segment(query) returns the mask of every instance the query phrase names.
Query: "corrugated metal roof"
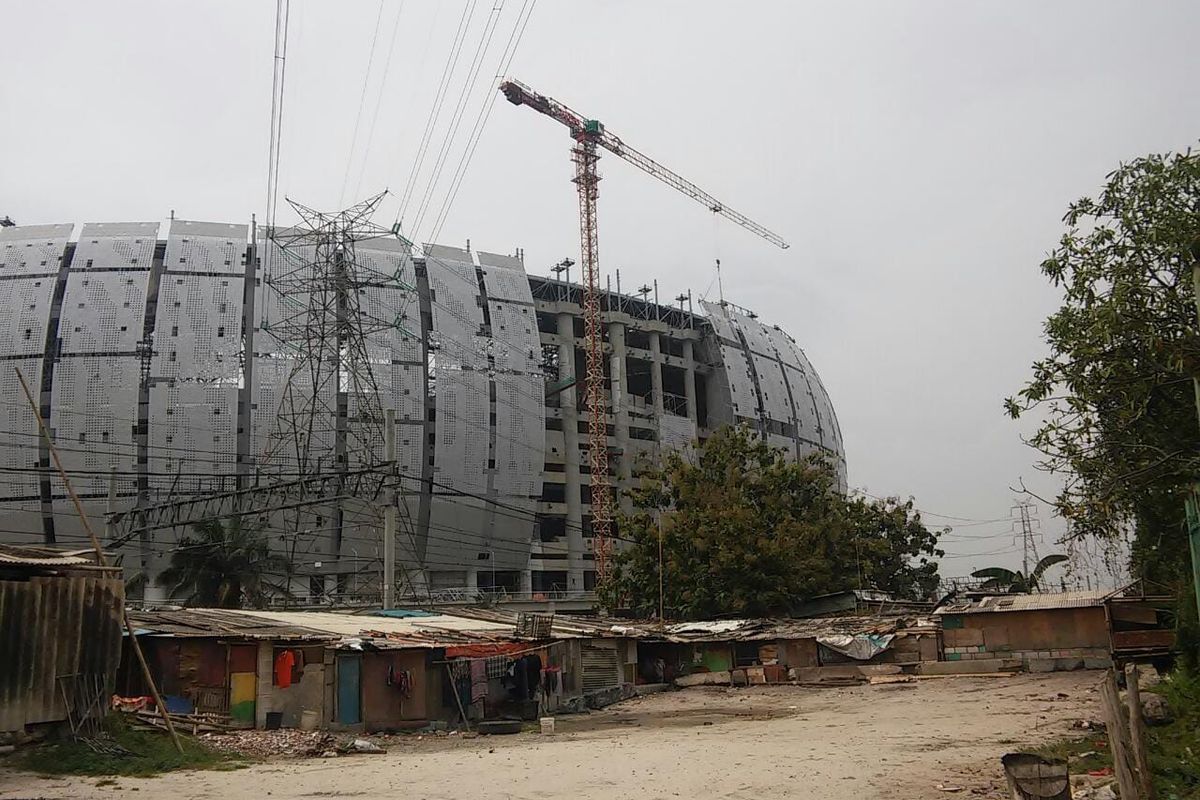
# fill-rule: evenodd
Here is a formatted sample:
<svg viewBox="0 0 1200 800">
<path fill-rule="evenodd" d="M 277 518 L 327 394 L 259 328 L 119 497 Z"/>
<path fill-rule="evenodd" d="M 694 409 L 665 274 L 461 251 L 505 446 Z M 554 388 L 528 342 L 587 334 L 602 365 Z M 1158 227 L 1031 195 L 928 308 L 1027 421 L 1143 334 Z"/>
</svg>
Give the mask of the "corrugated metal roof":
<svg viewBox="0 0 1200 800">
<path fill-rule="evenodd" d="M 0 543 L 0 563 L 13 565 L 46 567 L 63 566 L 91 566 L 95 564 L 94 555 L 89 551 L 67 551 L 53 548 L 34 546 L 25 546 Z"/>
<path fill-rule="evenodd" d="M 250 616 L 239 610 L 196 608 L 187 609 L 129 610 L 129 618 L 139 634 L 186 637 L 224 637 L 248 639 L 291 639 L 332 640 L 338 636 L 312 627 L 293 624 L 283 624 Z"/>
<path fill-rule="evenodd" d="M 307 640 L 333 643 L 343 640 L 359 640 L 393 648 L 414 647 L 431 648 L 515 638 L 510 625 L 440 614 L 409 618 L 400 618 L 306 611 L 264 611 L 240 609 L 205 609 L 190 608 L 147 611 L 130 611 L 131 620 L 140 633 L 162 636 L 193 637 L 222 637 L 261 640 Z"/>
<path fill-rule="evenodd" d="M 953 600 L 934 611 L 937 615 L 950 614 L 963 614 L 1083 608 L 1101 606 L 1112 593 L 1108 590 L 1093 590 L 1052 593 L 991 595 L 981 598 L 967 598 Z"/>
<path fill-rule="evenodd" d="M 341 635 L 356 635 L 365 630 L 388 634 L 402 635 L 445 632 L 469 632 L 499 634 L 512 634 L 514 629 L 512 624 L 475 619 L 449 614 L 437 614 L 429 616 L 404 618 L 357 615 L 307 611 L 274 611 L 240 610 L 232 613 L 285 625 L 303 626 Z"/>
</svg>

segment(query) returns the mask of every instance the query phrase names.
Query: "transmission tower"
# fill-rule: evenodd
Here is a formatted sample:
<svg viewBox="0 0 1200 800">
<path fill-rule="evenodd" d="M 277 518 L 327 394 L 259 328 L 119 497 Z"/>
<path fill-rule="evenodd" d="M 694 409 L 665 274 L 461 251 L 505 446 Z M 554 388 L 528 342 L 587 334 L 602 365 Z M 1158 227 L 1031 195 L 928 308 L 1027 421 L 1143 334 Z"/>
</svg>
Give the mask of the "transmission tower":
<svg viewBox="0 0 1200 800">
<path fill-rule="evenodd" d="M 1029 576 L 1030 558 L 1032 553 L 1034 565 L 1038 563 L 1038 555 L 1036 545 L 1034 527 L 1039 522 L 1036 518 L 1037 508 L 1036 504 L 1028 501 L 1020 501 L 1010 509 L 1018 512 L 1019 535 L 1022 541 L 1022 575 Z"/>
<path fill-rule="evenodd" d="M 398 232 L 371 222 L 371 216 L 384 198 L 384 192 L 339 212 L 323 213 L 289 200 L 302 222 L 293 228 L 268 230 L 269 243 L 264 272 L 267 295 L 262 328 L 270 337 L 268 358 L 276 360 L 276 374 L 285 373 L 258 466 L 261 471 L 300 478 L 333 477 L 329 509 L 334 557 L 340 554 L 348 504 L 367 516 L 359 521 L 377 527 L 381 506 L 377 499 L 347 496 L 347 478 L 359 469 L 380 466 L 384 460 L 385 410 L 373 364 L 390 367 L 391 353 L 386 344 L 387 336 L 401 327 L 403 304 L 412 288 L 402 280 L 401 269 L 357 256 L 356 245 L 369 239 L 398 238 Z M 315 511 L 297 511 L 287 529 L 293 536 L 306 527 L 300 517 Z"/>
</svg>

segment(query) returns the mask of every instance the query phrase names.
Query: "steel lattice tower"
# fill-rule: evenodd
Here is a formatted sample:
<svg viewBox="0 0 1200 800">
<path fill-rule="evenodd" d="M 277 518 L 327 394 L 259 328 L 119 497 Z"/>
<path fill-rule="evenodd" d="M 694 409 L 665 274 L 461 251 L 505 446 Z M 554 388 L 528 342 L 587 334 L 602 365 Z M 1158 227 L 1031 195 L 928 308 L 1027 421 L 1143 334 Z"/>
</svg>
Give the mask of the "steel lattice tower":
<svg viewBox="0 0 1200 800">
<path fill-rule="evenodd" d="M 273 338 L 274 357 L 281 359 L 287 369 L 259 464 L 260 472 L 301 476 L 345 475 L 354 468 L 381 465 L 384 460 L 385 410 L 373 364 L 390 364 L 390 353 L 372 342 L 372 337 L 401 327 L 402 310 L 386 303 L 371 303 L 371 297 L 390 290 L 405 296 L 413 289 L 403 281 L 399 267 L 391 274 L 356 256 L 356 243 L 400 234 L 372 222 L 371 216 L 386 195 L 386 191 L 342 211 L 325 214 L 289 200 L 302 222 L 293 228 L 271 230 L 267 234 L 276 247 L 269 250 L 264 272 L 274 318 L 265 317 L 261 328 Z M 348 498 L 343 480 L 331 500 L 334 531 L 334 554 L 340 550 L 344 526 L 346 500 L 361 501 L 371 519 L 378 519 L 379 505 L 373 498 Z"/>
</svg>

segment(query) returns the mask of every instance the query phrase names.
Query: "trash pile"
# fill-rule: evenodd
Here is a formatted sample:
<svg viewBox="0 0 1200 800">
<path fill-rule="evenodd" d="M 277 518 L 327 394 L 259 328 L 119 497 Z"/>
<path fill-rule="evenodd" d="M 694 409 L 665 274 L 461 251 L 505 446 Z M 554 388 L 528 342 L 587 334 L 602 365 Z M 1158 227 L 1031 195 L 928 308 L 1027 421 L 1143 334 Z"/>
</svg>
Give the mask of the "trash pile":
<svg viewBox="0 0 1200 800">
<path fill-rule="evenodd" d="M 258 758 L 277 757 L 330 757 L 358 753 L 384 753 L 384 748 L 370 739 L 362 737 L 345 738 L 336 736 L 328 732 L 287 729 L 271 730 L 243 730 L 202 734 L 199 739 L 216 749 Z"/>
</svg>

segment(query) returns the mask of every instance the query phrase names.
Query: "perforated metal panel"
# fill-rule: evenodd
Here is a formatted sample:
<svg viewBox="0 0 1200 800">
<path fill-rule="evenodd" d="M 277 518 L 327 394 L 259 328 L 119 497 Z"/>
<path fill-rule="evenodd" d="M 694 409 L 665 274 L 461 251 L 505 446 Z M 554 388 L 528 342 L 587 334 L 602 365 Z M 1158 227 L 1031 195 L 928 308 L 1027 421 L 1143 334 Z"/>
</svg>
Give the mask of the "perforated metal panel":
<svg viewBox="0 0 1200 800">
<path fill-rule="evenodd" d="M 118 267 L 149 269 L 152 262 L 159 226 L 157 222 L 138 222 L 134 223 L 86 223 L 82 228 L 72 264 L 72 269 L 84 269 Z"/>
<path fill-rule="evenodd" d="M 0 355 L 41 355 L 44 351 L 52 301 L 63 256 L 73 225 L 44 225 L 0 228 L 0 307 L 6 312 L 0 324 Z"/>
<path fill-rule="evenodd" d="M 161 276 L 158 297 L 151 373 L 156 377 L 203 383 L 221 383 L 236 386 L 239 379 L 244 278 L 231 275 L 205 275 L 170 272 Z"/>
<path fill-rule="evenodd" d="M 69 271 L 58 331 L 63 353 L 135 353 L 143 333 L 143 321 L 149 270 L 111 271 L 80 271 L 73 268 Z"/>
<path fill-rule="evenodd" d="M 723 344 L 720 349 L 730 387 L 734 414 L 744 416 L 758 416 L 757 401 L 748 361 L 743 350 Z"/>
<path fill-rule="evenodd" d="M 15 375 L 15 368 L 19 368 L 35 395 L 42 379 L 42 358 L 36 357 L 13 359 L 0 363 L 0 424 L 3 428 L 0 438 L 0 465 L 5 469 L 0 478 L 4 498 L 35 498 L 39 492 L 39 476 L 29 471 L 38 468 L 39 431 L 35 417 Z"/>
<path fill-rule="evenodd" d="M 54 274 L 59 270 L 64 252 L 74 226 L 70 224 L 54 224 L 50 225 L 17 226 L 0 228 L 0 278 L 35 275 Z"/>
<path fill-rule="evenodd" d="M 767 418 L 786 423 L 792 423 L 793 415 L 783 371 L 775 357 L 752 353 L 753 360 Z"/>
<path fill-rule="evenodd" d="M 57 282 L 55 274 L 35 277 L 0 278 L 0 307 L 6 311 L 0 325 L 0 355 L 40 355 L 45 351 L 47 326 L 49 321 L 52 299 Z"/>
<path fill-rule="evenodd" d="M 237 469 L 237 387 L 178 382 L 174 384 L 159 384 L 151 387 L 148 445 L 151 486 L 164 491 L 174 487 L 177 495 L 230 490 L 236 487 L 231 479 Z"/>
<path fill-rule="evenodd" d="M 50 424 L 67 470 L 81 473 L 71 479 L 80 494 L 107 493 L 109 468 L 115 466 L 121 474 L 118 491 L 132 493 L 135 488 L 136 449 L 134 431 L 137 421 L 137 403 L 139 364 L 136 358 L 116 356 L 81 356 L 61 359 L 55 368 L 51 402 L 52 413 Z M 55 495 L 65 493 L 60 480 L 53 478 Z"/>
<path fill-rule="evenodd" d="M 696 424 L 688 418 L 665 414 L 659 418 L 659 442 L 664 447 L 679 450 L 687 449 L 693 445 L 697 437 Z"/>
<path fill-rule="evenodd" d="M 443 570 L 458 567 L 488 567 L 487 561 L 480 559 L 480 555 L 488 553 L 484 532 L 487 513 L 483 501 L 474 499 L 439 495 L 437 487 L 431 501 L 430 523 L 426 553 L 426 563 L 431 570 Z"/>
<path fill-rule="evenodd" d="M 429 343 L 440 363 L 470 369 L 485 369 L 487 365 L 487 340 L 479 335 L 484 324 L 477 278 L 474 265 L 468 261 L 427 257 L 426 263 L 431 296 L 433 330 Z M 436 253 L 451 248 L 439 248 Z"/>
<path fill-rule="evenodd" d="M 220 223 L 174 220 L 170 224 L 164 260 L 164 269 L 168 271 L 244 275 L 249 226 Z"/>
<path fill-rule="evenodd" d="M 504 495 L 529 497 L 539 495 L 544 455 L 544 405 L 538 392 L 543 392 L 541 380 L 533 376 L 505 375 L 496 375 L 497 405 L 495 490 Z"/>
<path fill-rule="evenodd" d="M 768 442 L 793 453 L 798 443 L 802 455 L 820 448 L 829 453 L 837 464 L 841 485 L 845 488 L 846 475 L 844 455 L 840 432 L 829 398 L 807 358 L 786 333 L 774 326 L 769 326 L 729 306 L 704 301 L 701 306 L 716 337 L 725 379 L 729 384 L 733 418 L 748 417 L 758 419 L 768 431 L 780 429 L 779 425 L 790 426 L 796 439 L 773 432 L 768 433 Z M 750 372 L 751 362 L 761 395 L 761 410 Z"/>
</svg>

